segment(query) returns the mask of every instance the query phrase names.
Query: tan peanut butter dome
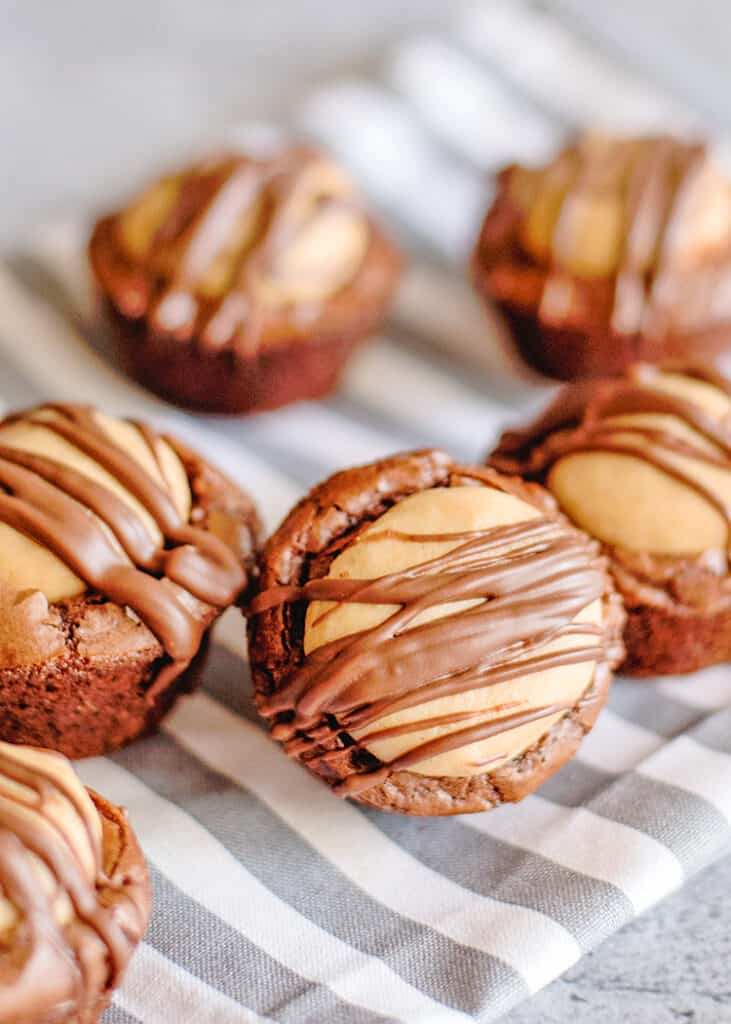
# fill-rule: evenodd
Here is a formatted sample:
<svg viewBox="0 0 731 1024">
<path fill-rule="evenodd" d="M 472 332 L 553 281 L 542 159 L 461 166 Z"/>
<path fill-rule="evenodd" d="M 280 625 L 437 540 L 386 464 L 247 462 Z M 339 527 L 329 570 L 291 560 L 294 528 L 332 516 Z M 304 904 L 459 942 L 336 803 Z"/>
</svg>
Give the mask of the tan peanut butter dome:
<svg viewBox="0 0 731 1024">
<path fill-rule="evenodd" d="M 623 379 L 566 391 L 544 419 L 525 431 L 506 435 L 491 461 L 501 468 L 516 472 L 523 448 L 522 472 L 543 477 L 561 505 L 574 522 L 608 545 L 629 551 L 672 556 L 697 555 L 713 549 L 728 550 L 731 509 L 731 387 L 722 378 L 702 370 L 665 371 L 647 366 L 634 367 Z"/>
<path fill-rule="evenodd" d="M 173 444 L 145 425 L 111 418 L 87 406 L 55 405 L 12 415 L 0 422 L 0 632 L 0 667 L 31 665 L 42 651 L 47 659 L 62 642 L 56 604 L 89 592 L 126 609 L 131 620 L 144 623 L 162 646 L 171 663 L 161 673 L 163 681 L 181 673 L 197 651 L 210 615 L 234 602 L 247 580 L 241 553 L 211 531 L 193 523 L 200 510 L 194 509 L 187 470 Z"/>
<path fill-rule="evenodd" d="M 515 165 L 504 169 L 499 179 L 497 197 L 485 222 L 475 254 L 476 274 L 493 297 L 531 311 L 542 324 L 588 330 L 603 324 L 622 337 L 660 338 L 709 328 L 731 318 L 731 186 L 703 144 L 663 136 L 623 139 L 589 133 L 561 151 L 551 163 L 539 169 Z M 599 376 L 594 370 L 564 376 Z"/>
<path fill-rule="evenodd" d="M 144 862 L 121 812 L 86 791 L 64 757 L 46 750 L 0 743 L 0 1020 L 4 1022 L 97 1019 L 85 1015 L 104 1005 L 144 932 L 149 911 L 149 884 Z"/>
<path fill-rule="evenodd" d="M 524 751 L 549 730 L 559 716 L 576 703 L 592 681 L 594 663 L 588 650 L 584 660 L 520 675 L 508 681 L 445 696 L 380 716 L 366 727 L 353 729 L 353 735 L 380 760 L 388 763 L 415 748 L 463 729 L 468 723 L 506 718 L 545 706 L 563 709 L 501 732 L 492 737 L 426 757 L 410 766 L 415 773 L 440 776 L 471 776 L 497 767 Z M 409 496 L 365 529 L 354 543 L 333 561 L 327 579 L 373 580 L 425 566 L 427 575 L 440 571 L 442 559 L 447 570 L 460 564 L 458 556 L 451 562 L 448 556 L 465 545 L 465 534 L 486 534 L 524 522 L 527 528 L 521 539 L 508 537 L 490 553 L 493 561 L 524 557 L 536 539 L 527 524 L 540 518 L 538 510 L 517 498 L 488 488 L 460 487 L 425 491 Z M 339 604 L 313 601 L 308 608 L 304 645 L 308 654 L 325 644 L 375 628 L 400 611 L 398 605 L 366 604 L 350 601 Z M 574 627 L 567 634 L 541 646 L 541 656 L 548 658 L 556 652 L 588 648 L 595 652 L 603 615 L 599 598 L 587 603 L 573 619 Z M 432 604 L 407 620 L 405 632 L 424 624 L 465 614 L 486 603 L 481 598 Z"/>
<path fill-rule="evenodd" d="M 715 254 L 728 252 L 731 241 L 731 187 L 699 144 L 686 143 L 669 137 L 620 139 L 590 133 L 560 153 L 553 163 L 541 169 L 514 167 L 509 184 L 510 195 L 524 214 L 519 236 L 527 249 L 540 259 L 553 261 L 581 277 L 610 276 L 623 269 L 645 274 L 662 258 L 678 266 L 689 266 Z"/>
<path fill-rule="evenodd" d="M 156 544 L 163 542 L 160 529 L 148 511 L 117 477 L 94 458 L 50 427 L 63 423 L 63 415 L 58 409 L 41 408 L 23 416 L 0 422 L 0 450 L 6 448 L 51 460 L 108 489 L 127 505 Z M 0 513 L 0 588 L 17 592 L 40 591 L 50 603 L 81 594 L 87 586 L 53 550 L 10 525 Z M 155 454 L 139 430 L 133 424 L 93 411 L 93 423 L 115 444 L 123 449 L 169 493 L 181 517 L 186 521 L 190 515 L 191 497 L 187 476 L 179 457 L 163 439 L 157 439 Z"/>
<path fill-rule="evenodd" d="M 307 601 L 302 640 L 303 658 L 269 695 L 260 697 L 259 710 L 273 721 L 273 735 L 284 742 L 288 753 L 305 761 L 340 757 L 338 747 L 323 755 L 317 748 L 343 729 L 372 760 L 369 768 L 346 776 L 335 788 L 343 795 L 358 795 L 403 770 L 432 779 L 467 779 L 492 773 L 536 746 L 563 717 L 592 700 L 595 669 L 617 657 L 617 609 L 605 602 L 612 589 L 596 545 L 561 519 L 544 491 L 535 505 L 492 472 L 455 466 L 444 484 L 409 493 L 359 529 L 331 561 L 326 574 L 297 585 L 266 588 L 252 603 L 253 616 L 290 602 Z M 317 490 L 312 499 L 321 507 Z"/>
<path fill-rule="evenodd" d="M 56 847 L 59 856 L 74 859 L 80 871 L 80 876 L 87 888 L 93 886 L 100 867 L 99 860 L 102 832 L 98 814 L 89 796 L 65 758 L 52 752 L 0 742 L 0 827 L 8 829 L 17 818 L 19 832 L 27 831 L 28 841 L 22 854 L 35 876 L 39 891 L 48 902 L 48 906 L 58 924 L 67 924 L 74 912 L 68 892 L 59 877 L 54 876 L 51 859 L 41 856 L 47 842 Z M 24 908 L 16 905 L 4 879 L 0 900 L 0 933 L 5 933 L 19 924 Z M 0 854 L 0 873 L 6 858 Z M 48 783 L 42 796 L 43 781 Z"/>
<path fill-rule="evenodd" d="M 131 318 L 146 316 L 151 329 L 186 340 L 195 334 L 202 348 L 214 351 L 230 343 L 243 354 L 254 350 L 266 333 L 267 323 L 295 310 L 302 326 L 317 319 L 321 306 L 342 291 L 347 292 L 361 275 L 372 239 L 372 227 L 354 183 L 344 171 L 324 155 L 305 147 L 293 147 L 265 161 L 238 154 L 204 160 L 151 186 L 126 209 L 99 224 L 92 249 L 95 267 L 105 288 L 120 312 Z"/>
</svg>

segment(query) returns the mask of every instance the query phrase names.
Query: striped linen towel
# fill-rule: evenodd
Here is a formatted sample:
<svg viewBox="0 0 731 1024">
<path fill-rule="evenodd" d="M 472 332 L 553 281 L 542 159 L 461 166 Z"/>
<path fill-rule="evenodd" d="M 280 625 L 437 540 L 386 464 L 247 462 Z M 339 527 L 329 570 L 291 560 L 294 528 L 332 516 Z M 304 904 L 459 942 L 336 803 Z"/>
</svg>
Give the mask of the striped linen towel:
<svg viewBox="0 0 731 1024">
<path fill-rule="evenodd" d="M 128 809 L 151 866 L 156 899 L 151 926 L 105 1019 L 106 1024 L 231 1024 L 249 1021 L 442 1024 L 493 1020 L 556 977 L 617 928 L 682 884 L 684 879 L 727 849 L 731 832 L 731 672 L 724 666 L 687 678 L 615 683 L 608 708 L 573 762 L 524 803 L 485 814 L 429 821 L 391 816 L 338 800 L 272 744 L 258 723 L 248 696 L 243 625 L 235 611 L 220 621 L 204 686 L 166 720 L 162 732 L 110 757 L 80 764 L 83 780 Z M 567 27 L 528 3 L 494 1 L 465 15 L 447 35 L 406 40 L 378 79 L 335 83 L 306 100 L 295 121 L 336 148 L 398 225 L 414 257 L 390 332 L 359 353 L 337 396 L 241 421 L 183 414 L 139 389 L 106 360 L 94 323 L 82 257 L 86 224 L 77 219 L 48 228 L 27 257 L 0 266 L 0 399 L 13 407 L 49 398 L 92 400 L 108 411 L 149 418 L 193 443 L 254 494 L 272 528 L 306 487 L 337 468 L 417 445 L 440 444 L 462 459 L 479 459 L 505 423 L 545 397 L 546 387 L 517 381 L 497 337 L 456 273 L 489 192 L 483 171 L 509 157 L 540 157 L 571 127 L 593 115 L 611 125 L 693 127 L 696 119 L 683 107 L 588 49 Z"/>
</svg>

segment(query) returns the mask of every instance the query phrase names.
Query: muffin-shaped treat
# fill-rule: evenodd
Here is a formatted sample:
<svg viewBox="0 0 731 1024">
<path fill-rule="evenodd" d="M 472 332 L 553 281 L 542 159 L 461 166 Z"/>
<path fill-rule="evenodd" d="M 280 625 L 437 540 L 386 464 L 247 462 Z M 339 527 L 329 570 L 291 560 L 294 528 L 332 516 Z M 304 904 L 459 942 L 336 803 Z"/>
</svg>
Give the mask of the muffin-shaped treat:
<svg viewBox="0 0 731 1024">
<path fill-rule="evenodd" d="M 145 861 L 124 812 L 82 786 L 65 757 L 46 750 L 0 743 L 0 1024 L 95 1024 L 104 1010 L 146 928 L 150 910 L 150 887 Z"/>
<path fill-rule="evenodd" d="M 686 672 L 731 658 L 731 577 L 729 569 L 729 530 L 731 526 L 731 383 L 708 370 L 637 365 L 619 379 L 572 385 L 561 391 L 552 406 L 528 430 L 506 433 L 489 461 L 495 468 L 543 483 L 550 489 L 565 514 L 602 543 L 628 612 L 625 670 L 639 674 Z"/>
<path fill-rule="evenodd" d="M 385 312 L 399 276 L 400 260 L 396 250 L 369 215 L 353 182 L 341 168 L 316 150 L 296 146 L 264 161 L 243 155 L 226 155 L 204 160 L 153 185 L 125 209 L 98 222 L 90 243 L 91 262 L 113 325 L 121 356 L 131 374 L 151 389 L 186 406 L 220 412 L 251 412 L 325 394 L 333 388 L 353 347 L 379 324 Z"/>
<path fill-rule="evenodd" d="M 591 728 L 605 700 L 614 663 L 623 655 L 620 638 L 625 617 L 596 544 L 558 515 L 555 504 L 544 489 L 479 468 L 458 466 L 438 450 L 401 455 L 334 475 L 304 498 L 269 541 L 262 558 L 261 590 L 250 606 L 250 649 L 258 708 L 288 752 L 340 794 L 386 810 L 426 815 L 480 811 L 529 794 L 574 754 L 583 735 Z"/>
<path fill-rule="evenodd" d="M 512 165 L 499 174 L 496 197 L 487 215 L 473 257 L 474 280 L 480 293 L 503 310 L 524 360 L 547 375 L 569 380 L 618 374 L 632 362 L 671 359 L 710 359 L 731 343 L 731 188 L 701 145 L 663 137 L 624 140 L 588 135 L 561 152 L 550 165 L 536 170 Z"/>
<path fill-rule="evenodd" d="M 74 758 L 110 751 L 154 726 L 190 681 L 185 672 L 201 648 L 207 630 L 219 613 L 237 599 L 248 583 L 259 526 L 251 500 L 200 457 L 146 425 L 115 419 L 86 406 L 51 405 L 0 419 L 0 738 L 52 748 Z"/>
</svg>

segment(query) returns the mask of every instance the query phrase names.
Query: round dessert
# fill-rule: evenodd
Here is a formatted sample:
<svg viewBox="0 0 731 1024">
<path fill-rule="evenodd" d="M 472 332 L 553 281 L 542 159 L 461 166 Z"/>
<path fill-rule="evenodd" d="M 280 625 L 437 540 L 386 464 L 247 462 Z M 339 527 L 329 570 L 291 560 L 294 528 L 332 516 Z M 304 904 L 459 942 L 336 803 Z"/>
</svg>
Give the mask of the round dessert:
<svg viewBox="0 0 731 1024">
<path fill-rule="evenodd" d="M 488 462 L 496 468 L 545 484 L 572 521 L 602 543 L 628 614 L 625 640 L 628 655 L 623 669 L 636 674 L 681 673 L 731 659 L 731 575 L 729 567 L 731 516 L 731 382 L 708 370 L 637 365 L 620 378 L 565 387 L 545 414 L 526 430 L 506 433 Z"/>
<path fill-rule="evenodd" d="M 82 786 L 65 757 L 46 750 L 0 743 L 0 1024 L 94 1024 L 98 1021 L 145 931 L 150 912 L 150 885 L 145 861 L 124 812 Z"/>
<path fill-rule="evenodd" d="M 352 180 L 339 166 L 315 150 L 298 145 L 264 161 L 240 154 L 211 157 L 159 181 L 124 209 L 98 222 L 90 241 L 90 256 L 121 356 L 131 374 L 154 391 L 185 406 L 221 412 L 242 413 L 274 408 L 299 399 L 318 397 L 332 390 L 351 351 L 383 318 L 400 274 L 398 251 L 370 217 Z"/>
<path fill-rule="evenodd" d="M 0 419 L 0 738 L 52 748 L 74 758 L 110 751 L 154 727 L 191 680 L 186 671 L 201 650 L 206 631 L 221 611 L 237 600 L 249 582 L 258 534 L 258 521 L 251 500 L 199 456 L 143 424 L 116 419 L 85 406 L 51 405 Z"/>
<path fill-rule="evenodd" d="M 261 589 L 249 608 L 250 653 L 259 710 L 287 751 L 340 794 L 386 810 L 429 816 L 479 811 L 528 795 L 572 756 L 605 702 L 613 666 L 623 654 L 620 638 L 625 617 L 596 544 L 560 516 L 544 489 L 481 468 L 457 466 L 440 451 L 401 455 L 336 474 L 305 497 L 268 542 L 261 562 Z"/>
<path fill-rule="evenodd" d="M 627 140 L 588 135 L 562 151 L 548 166 L 536 169 L 512 165 L 500 172 L 495 199 L 485 219 L 473 257 L 473 276 L 478 291 L 502 310 L 525 362 L 547 375 L 568 380 L 615 375 L 633 362 L 714 358 L 731 343 L 731 188 L 702 145 L 664 136 Z"/>
</svg>

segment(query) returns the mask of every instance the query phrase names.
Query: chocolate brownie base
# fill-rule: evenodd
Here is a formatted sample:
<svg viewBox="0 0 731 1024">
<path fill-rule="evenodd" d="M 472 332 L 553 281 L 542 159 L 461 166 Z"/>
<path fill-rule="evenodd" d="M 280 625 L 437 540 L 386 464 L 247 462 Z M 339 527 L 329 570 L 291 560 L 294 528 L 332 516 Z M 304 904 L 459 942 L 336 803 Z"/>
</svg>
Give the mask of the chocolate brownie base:
<svg viewBox="0 0 731 1024">
<path fill-rule="evenodd" d="M 322 397 L 336 388 L 345 364 L 356 347 L 374 331 L 384 318 L 400 276 L 402 260 L 398 251 L 375 224 L 371 224 L 372 240 L 356 280 L 313 309 L 286 308 L 272 313 L 250 352 L 239 349 L 230 341 L 218 349 L 206 348 L 194 332 L 184 336 L 156 331 L 146 314 L 136 317 L 126 316 L 115 299 L 118 268 L 128 269 L 115 234 L 115 217 L 102 219 L 96 226 L 89 245 L 90 260 L 101 292 L 103 310 L 119 360 L 127 372 L 148 389 L 183 407 L 211 412 L 242 414 L 274 409 L 295 401 Z"/>
<path fill-rule="evenodd" d="M 513 340 L 521 357 L 527 365 L 552 378 L 567 381 L 617 376 L 634 363 L 641 362 L 658 363 L 690 357 L 713 363 L 725 352 L 731 342 L 731 326 L 691 336 L 672 336 L 662 340 L 637 334 L 618 334 L 588 323 L 584 331 L 541 324 L 532 313 L 518 310 L 508 304 L 497 302 L 497 306 L 507 323 Z M 493 305 L 486 295 L 487 304 Z"/>
<path fill-rule="evenodd" d="M 75 601 L 56 605 L 65 648 L 63 656 L 35 665 L 0 669 L 0 738 L 10 742 L 54 749 L 73 759 L 95 756 L 110 752 L 155 729 L 180 695 L 193 689 L 205 652 L 205 642 L 194 663 L 152 699 L 148 696 L 150 689 L 167 661 L 163 648 L 142 624 L 132 622 L 122 608 L 106 603 L 94 604 L 94 598 L 87 595 Z"/>
<path fill-rule="evenodd" d="M 628 657 L 620 669 L 623 673 L 639 676 L 692 673 L 703 668 L 729 661 L 731 657 L 731 611 L 709 616 L 686 614 L 647 607 L 629 608 L 624 637 Z"/>
<path fill-rule="evenodd" d="M 625 603 L 627 618 L 624 636 L 627 657 L 620 670 L 624 673 L 639 676 L 688 673 L 731 660 L 731 580 L 704 563 L 704 558 L 675 560 L 643 555 L 641 569 L 635 569 L 629 554 L 606 548 L 610 569 Z"/>
<path fill-rule="evenodd" d="M 42 641 L 50 647 L 46 658 L 39 639 L 39 657 L 33 663 L 0 667 L 0 738 L 7 741 L 55 749 L 72 759 L 105 754 L 154 729 L 181 693 L 189 692 L 195 686 L 206 651 L 205 633 L 201 649 L 187 670 L 154 692 L 160 672 L 170 663 L 161 644 L 135 615 L 91 591 L 76 598 L 50 605 L 41 623 L 28 622 L 29 630 L 42 624 Z M 238 551 L 251 579 L 260 529 L 253 502 L 218 471 L 170 438 L 188 473 L 193 503 L 191 523 L 206 527 Z M 196 613 L 205 630 L 212 624 L 217 614 L 208 606 L 201 606 Z"/>
<path fill-rule="evenodd" d="M 356 532 L 403 498 L 421 490 L 447 485 L 455 467 L 450 458 L 439 451 L 425 451 L 398 455 L 367 466 L 342 471 L 312 490 L 294 509 L 267 544 L 261 559 L 260 589 L 301 583 L 325 576 L 333 559 L 352 539 Z M 441 815 L 480 811 L 520 799 L 537 788 L 573 756 L 583 736 L 590 730 L 605 702 L 611 680 L 612 664 L 607 660 L 596 666 L 592 683 L 579 702 L 536 745 L 498 769 L 471 777 L 431 777 L 405 770 L 394 771 L 384 782 L 361 792 L 354 799 L 383 810 L 422 815 Z M 249 618 L 249 648 L 256 696 L 264 698 L 276 691 L 292 668 L 303 661 L 305 601 L 275 607 Z M 334 730 L 331 742 L 320 744 L 306 766 L 332 786 L 362 767 L 378 767 L 378 760 L 349 735 L 340 756 L 332 756 L 341 734 Z M 511 492 L 534 505 L 556 507 L 541 487 L 511 480 Z M 620 636 L 624 615 L 616 594 L 603 599 L 613 639 Z"/>
<path fill-rule="evenodd" d="M 128 374 L 161 397 L 190 409 L 220 413 L 243 414 L 274 409 L 295 401 L 322 397 L 335 389 L 345 365 L 356 347 L 379 321 L 382 312 L 380 308 L 348 335 L 325 337 L 262 348 L 245 357 L 236 354 L 230 349 L 209 353 L 190 343 L 183 344 L 167 336 L 153 335 L 144 322 L 124 317 L 106 300 L 104 306 L 118 358 Z"/>
</svg>

